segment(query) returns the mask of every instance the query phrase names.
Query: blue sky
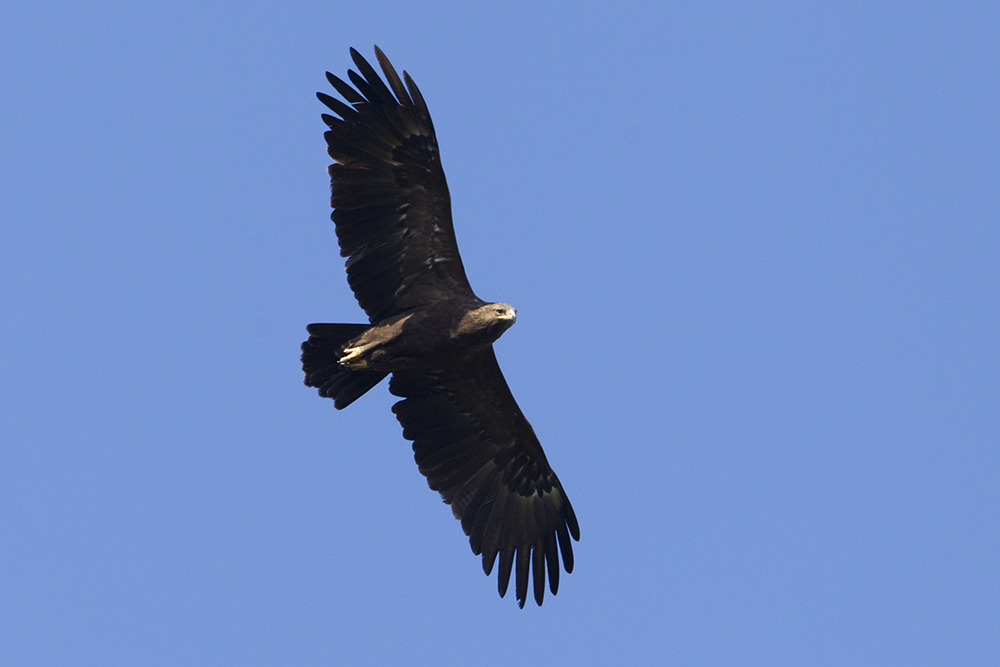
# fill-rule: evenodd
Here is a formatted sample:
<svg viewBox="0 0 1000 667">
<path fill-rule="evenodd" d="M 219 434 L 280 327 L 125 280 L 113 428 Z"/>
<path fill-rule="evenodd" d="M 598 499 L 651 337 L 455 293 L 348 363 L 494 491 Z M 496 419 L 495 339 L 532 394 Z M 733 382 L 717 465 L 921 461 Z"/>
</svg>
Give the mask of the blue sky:
<svg viewBox="0 0 1000 667">
<path fill-rule="evenodd" d="M 12 665 L 648 664 L 711 665 L 996 665 L 1000 659 L 1000 52 L 1000 8 L 993 2 L 681 3 L 108 3 L 6 3 L 0 11 L 0 121 L 2 125 L 0 260 L 0 434 L 0 663 Z M 495 346 L 506 377 L 574 504 L 582 528 L 574 571 L 542 608 L 499 599 L 451 514 L 418 473 L 382 385 L 342 413 L 303 385 L 297 351 L 309 322 L 363 320 L 346 283 L 329 213 L 319 90 L 328 90 L 323 71 L 345 74 L 351 45 L 370 57 L 375 42 L 419 83 L 435 120 L 465 266 L 478 295 L 516 305 L 519 321 Z"/>
</svg>

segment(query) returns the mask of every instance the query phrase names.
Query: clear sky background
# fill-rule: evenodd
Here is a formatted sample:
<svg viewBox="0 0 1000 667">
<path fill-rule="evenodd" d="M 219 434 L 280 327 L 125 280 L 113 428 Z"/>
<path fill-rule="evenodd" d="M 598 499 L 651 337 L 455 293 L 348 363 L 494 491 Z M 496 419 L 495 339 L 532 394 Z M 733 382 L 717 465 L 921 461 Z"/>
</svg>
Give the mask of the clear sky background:
<svg viewBox="0 0 1000 667">
<path fill-rule="evenodd" d="M 993 2 L 391 2 L 6 2 L 0 9 L 0 203 L 0 665 L 581 665 L 998 665 L 1000 654 L 1000 4 Z M 541 609 L 499 597 L 449 510 L 419 475 L 383 384 L 342 413 L 302 384 L 298 349 L 309 322 L 363 320 L 348 288 L 330 217 L 319 90 L 329 91 L 322 72 L 346 73 L 351 45 L 370 57 L 375 42 L 420 84 L 436 123 L 464 264 L 479 296 L 516 305 L 519 321 L 496 345 L 502 369 L 574 504 L 582 530 L 574 571 Z"/>
</svg>

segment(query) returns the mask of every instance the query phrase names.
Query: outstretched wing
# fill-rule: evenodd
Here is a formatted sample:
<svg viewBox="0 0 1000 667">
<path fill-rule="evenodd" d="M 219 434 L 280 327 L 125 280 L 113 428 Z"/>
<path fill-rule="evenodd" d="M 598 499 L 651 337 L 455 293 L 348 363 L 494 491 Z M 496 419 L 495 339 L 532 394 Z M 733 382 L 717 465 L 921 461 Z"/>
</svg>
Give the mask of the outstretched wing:
<svg viewBox="0 0 1000 667">
<path fill-rule="evenodd" d="M 497 362 L 492 346 L 469 359 L 462 369 L 394 371 L 389 390 L 404 399 L 392 407 L 404 430 L 404 437 L 413 441 L 416 462 L 432 489 L 439 491 L 461 523 L 475 554 L 482 554 L 484 571 L 489 575 L 499 554 L 498 586 L 501 597 L 506 593 L 513 565 L 516 575 L 516 597 L 522 608 L 526 597 L 530 570 L 533 577 L 535 601 L 542 605 L 547 570 L 552 594 L 558 591 L 560 550 L 566 572 L 573 571 L 572 538 L 579 541 L 579 529 L 575 514 L 532 429 L 513 398 Z"/>
<path fill-rule="evenodd" d="M 333 163 L 330 167 L 332 215 L 351 288 L 372 324 L 415 307 L 458 295 L 473 295 L 458 252 L 451 216 L 450 197 L 429 112 L 421 94 L 408 74 L 404 73 L 405 87 L 385 55 L 375 46 L 375 52 L 391 91 L 367 61 L 352 47 L 351 55 L 361 73 L 347 72 L 354 87 L 327 72 L 328 80 L 350 105 L 323 93 L 317 93 L 320 100 L 340 117 L 321 116 L 330 129 L 324 134 Z"/>
</svg>

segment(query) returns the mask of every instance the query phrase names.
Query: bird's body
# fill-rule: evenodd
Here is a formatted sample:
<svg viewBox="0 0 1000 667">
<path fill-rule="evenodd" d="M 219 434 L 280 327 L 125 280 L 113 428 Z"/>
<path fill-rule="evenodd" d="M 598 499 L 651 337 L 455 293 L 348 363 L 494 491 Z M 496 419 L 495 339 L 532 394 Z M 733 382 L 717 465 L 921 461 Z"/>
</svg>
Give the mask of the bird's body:
<svg viewBox="0 0 1000 667">
<path fill-rule="evenodd" d="M 470 355 L 493 343 L 514 323 L 515 313 L 513 308 L 505 304 L 488 304 L 469 299 L 457 299 L 431 304 L 390 318 L 366 329 L 364 333 L 347 342 L 343 348 L 344 355 L 339 360 L 340 366 L 349 370 L 375 370 L 388 372 L 416 368 L 439 368 L 443 366 L 460 364 Z"/>
<path fill-rule="evenodd" d="M 454 511 L 488 575 L 499 557 L 499 589 L 502 597 L 514 569 L 518 603 L 524 605 L 530 572 L 537 604 L 543 601 L 546 571 L 552 593 L 558 590 L 560 552 L 567 573 L 574 567 L 570 537 L 580 539 L 574 512 L 535 435 L 513 398 L 491 346 L 514 322 L 517 312 L 508 304 L 484 302 L 474 294 L 464 273 L 451 219 L 450 199 L 430 117 L 420 92 L 404 71 L 405 86 L 377 46 L 376 53 L 389 87 L 355 50 L 350 51 L 362 75 L 349 71 L 353 87 L 328 73 L 329 81 L 351 105 L 320 93 L 319 98 L 340 117 L 324 115 L 329 153 L 335 163 L 330 167 L 332 216 L 352 289 L 371 324 L 311 324 L 301 352 L 306 382 L 343 409 L 391 373 L 390 392 L 403 398 L 392 407 L 413 447 L 418 468 Z"/>
</svg>

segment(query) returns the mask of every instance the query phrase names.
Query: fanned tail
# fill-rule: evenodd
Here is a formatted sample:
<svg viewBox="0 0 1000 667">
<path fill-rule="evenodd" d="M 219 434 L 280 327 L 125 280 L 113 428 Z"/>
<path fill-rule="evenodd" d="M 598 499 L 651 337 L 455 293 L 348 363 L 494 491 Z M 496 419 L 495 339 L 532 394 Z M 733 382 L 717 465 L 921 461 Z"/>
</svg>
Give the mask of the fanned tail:
<svg viewBox="0 0 1000 667">
<path fill-rule="evenodd" d="M 375 371 L 352 371 L 344 369 L 338 362 L 342 355 L 344 345 L 367 330 L 370 325 L 356 324 L 310 324 L 306 328 L 311 337 L 301 345 L 302 352 L 301 359 L 303 372 L 306 376 L 304 382 L 307 386 L 318 388 L 320 396 L 334 398 L 334 407 L 339 410 L 345 408 L 385 378 L 388 373 Z"/>
</svg>

